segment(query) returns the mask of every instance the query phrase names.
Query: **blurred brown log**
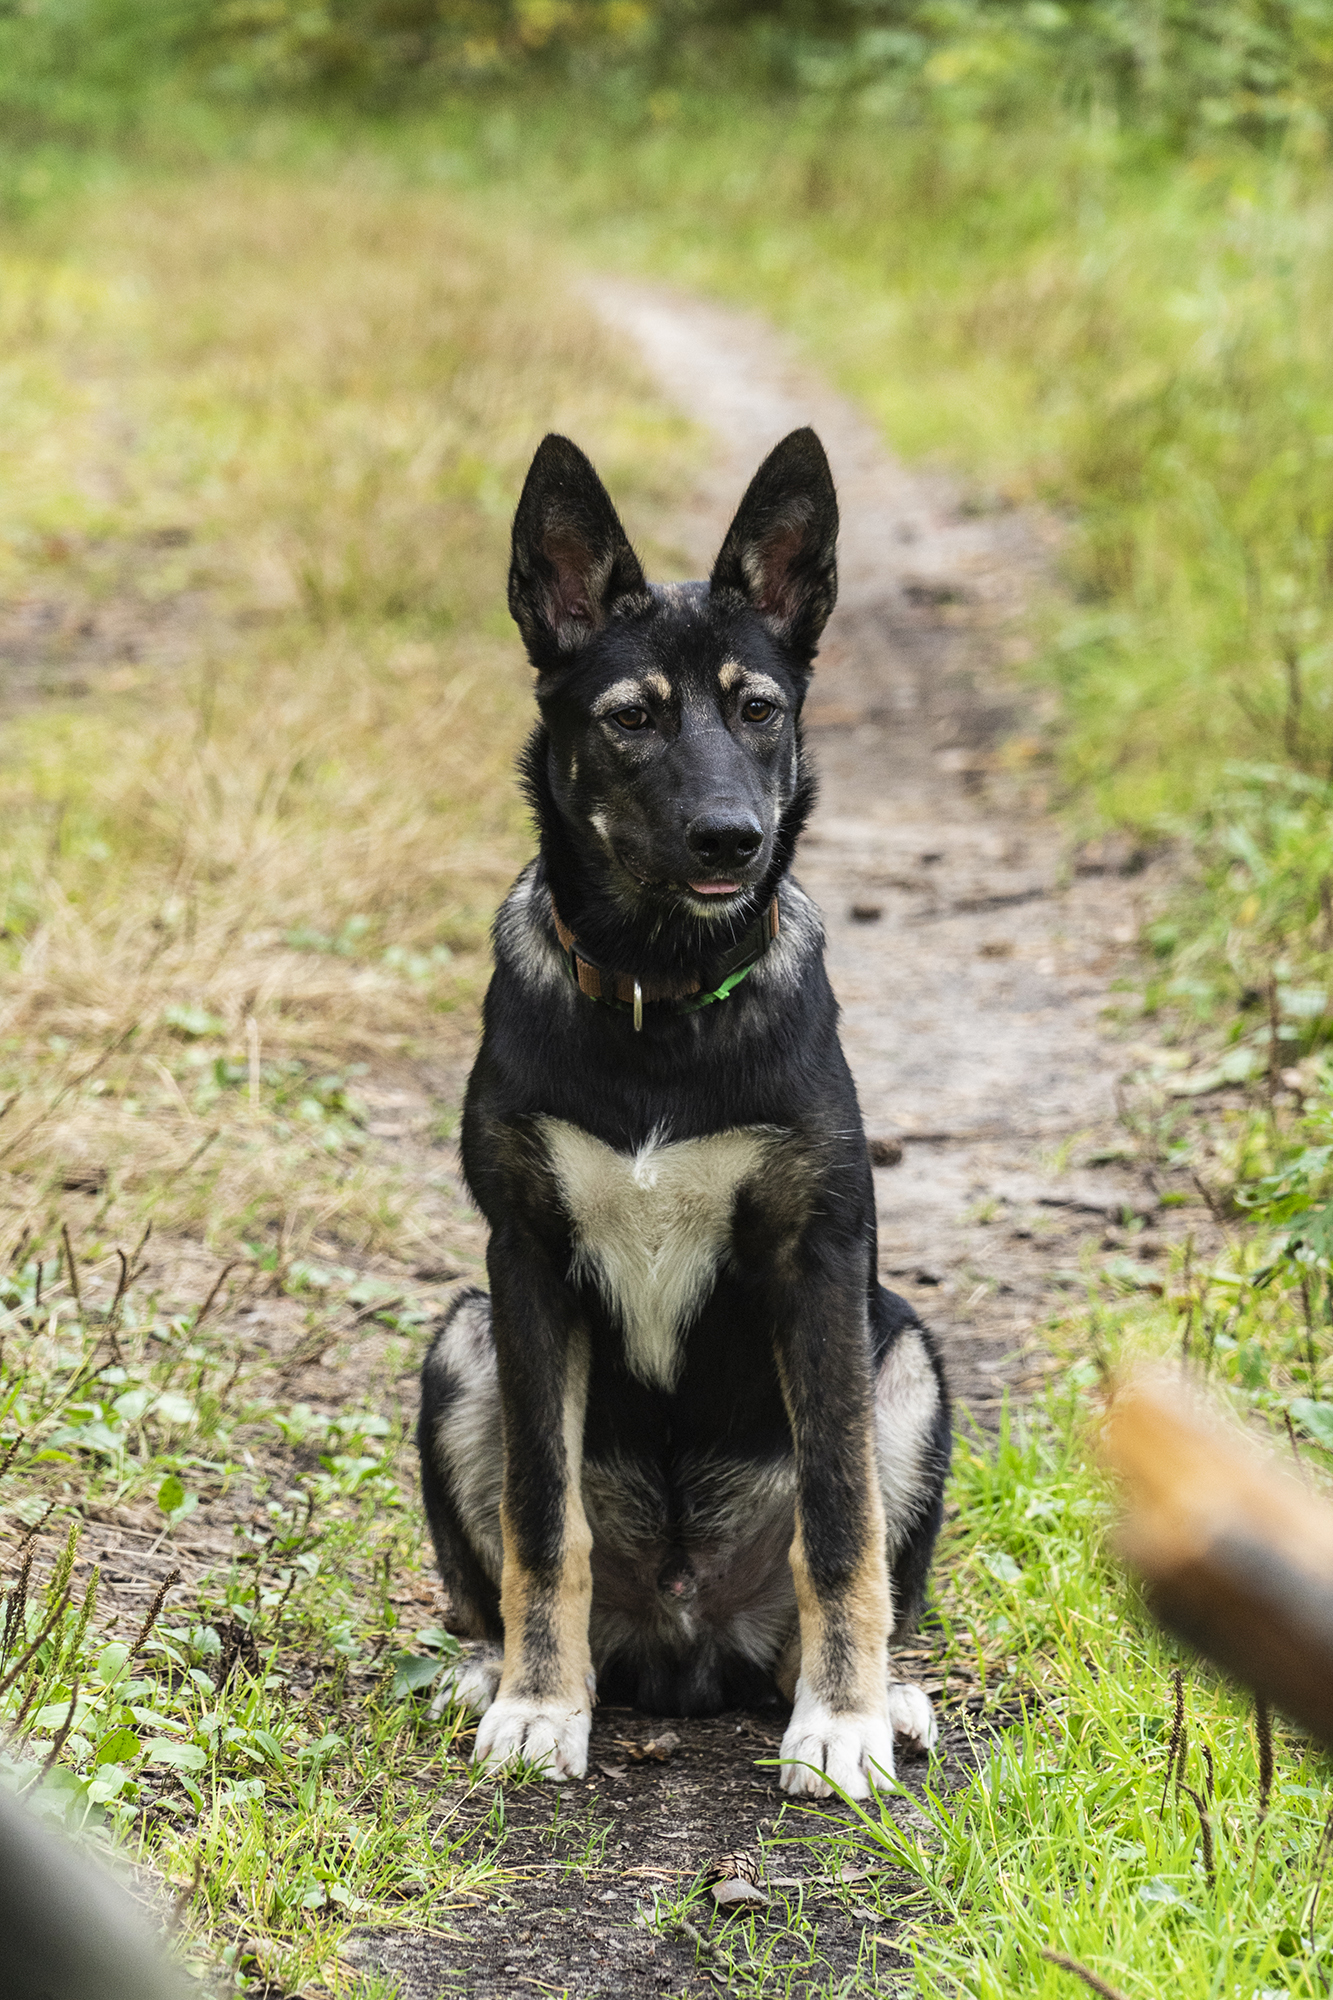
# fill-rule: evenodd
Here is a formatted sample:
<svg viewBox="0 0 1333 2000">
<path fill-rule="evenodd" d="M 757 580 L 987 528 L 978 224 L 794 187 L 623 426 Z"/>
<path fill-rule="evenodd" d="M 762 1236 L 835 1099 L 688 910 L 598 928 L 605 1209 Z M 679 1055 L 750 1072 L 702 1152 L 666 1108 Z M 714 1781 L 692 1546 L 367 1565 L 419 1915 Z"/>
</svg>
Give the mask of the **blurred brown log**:
<svg viewBox="0 0 1333 2000">
<path fill-rule="evenodd" d="M 1121 1480 L 1127 1510 L 1117 1539 L 1121 1554 L 1145 1579 L 1149 1604 L 1161 1621 L 1207 1657 L 1325 1742 L 1333 1746 L 1333 1508 L 1263 1457 L 1245 1435 L 1211 1415 L 1184 1386 L 1156 1378 L 1135 1381 L 1116 1390 L 1101 1428 L 1101 1457 Z"/>
</svg>

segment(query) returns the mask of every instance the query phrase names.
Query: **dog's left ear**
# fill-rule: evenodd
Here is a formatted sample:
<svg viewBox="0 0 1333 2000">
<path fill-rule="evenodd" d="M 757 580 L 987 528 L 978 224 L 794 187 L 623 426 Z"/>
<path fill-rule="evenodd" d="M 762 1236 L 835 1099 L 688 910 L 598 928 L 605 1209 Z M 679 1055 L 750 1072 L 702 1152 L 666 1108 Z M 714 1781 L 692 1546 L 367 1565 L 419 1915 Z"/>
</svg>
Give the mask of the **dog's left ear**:
<svg viewBox="0 0 1333 2000">
<path fill-rule="evenodd" d="M 836 599 L 837 500 L 827 457 L 814 429 L 804 428 L 789 434 L 769 455 L 752 480 L 715 562 L 710 582 L 711 592 L 738 592 L 768 624 L 772 632 L 808 664 Z"/>
<path fill-rule="evenodd" d="M 569 438 L 549 433 L 537 450 L 522 491 L 513 526 L 508 604 L 538 671 L 557 665 L 595 634 L 627 599 L 648 598 L 647 583 L 611 500 L 589 459 Z"/>
</svg>

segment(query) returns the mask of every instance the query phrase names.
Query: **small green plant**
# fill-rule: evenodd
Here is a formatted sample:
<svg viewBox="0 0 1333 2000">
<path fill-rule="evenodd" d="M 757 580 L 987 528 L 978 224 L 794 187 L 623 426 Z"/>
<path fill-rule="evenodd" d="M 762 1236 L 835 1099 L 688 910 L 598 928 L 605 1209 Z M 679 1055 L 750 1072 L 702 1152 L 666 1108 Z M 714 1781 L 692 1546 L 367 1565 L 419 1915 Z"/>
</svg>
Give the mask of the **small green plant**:
<svg viewBox="0 0 1333 2000">
<path fill-rule="evenodd" d="M 428 1561 L 409 1496 L 404 1427 L 394 1415 L 351 1404 L 329 1413 L 283 1399 L 281 1374 L 256 1362 L 242 1385 L 227 1331 L 193 1313 L 166 1319 L 132 1282 L 98 1308 L 86 1299 L 107 1252 L 87 1243 L 79 1261 L 67 1231 L 55 1255 L 32 1243 L 0 1291 L 7 1332 L 0 1356 L 0 1511 L 19 1538 L 0 1605 L 0 1720 L 8 1731 L 0 1777 L 70 1829 L 134 1844 L 154 1867 L 188 1889 L 188 1923 L 196 1950 L 211 1958 L 230 1937 L 249 1964 L 294 1985 L 333 1965 L 351 1924 L 421 1922 L 456 1895 L 498 1879 L 491 1849 L 424 1780 L 454 1744 L 459 1720 L 432 1721 L 416 1696 L 438 1672 L 451 1644 L 435 1626 L 403 1632 L 400 1584 Z M 108 1636 L 96 1565 L 77 1583 L 84 1515 L 147 1507 L 159 1525 L 148 1553 L 171 1552 L 200 1507 L 227 1496 L 236 1510 L 233 1557 L 184 1579 L 177 1558 L 132 1628 Z M 64 1548 L 38 1584 L 37 1554 L 60 1523 Z"/>
</svg>

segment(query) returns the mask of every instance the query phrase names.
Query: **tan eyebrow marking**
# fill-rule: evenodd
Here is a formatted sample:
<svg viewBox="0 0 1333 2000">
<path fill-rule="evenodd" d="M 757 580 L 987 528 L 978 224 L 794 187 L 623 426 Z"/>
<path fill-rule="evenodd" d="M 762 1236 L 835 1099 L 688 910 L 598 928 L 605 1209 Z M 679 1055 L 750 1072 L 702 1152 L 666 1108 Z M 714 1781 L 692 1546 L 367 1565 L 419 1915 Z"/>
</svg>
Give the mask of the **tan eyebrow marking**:
<svg viewBox="0 0 1333 2000">
<path fill-rule="evenodd" d="M 601 719 L 624 707 L 644 705 L 645 685 L 635 680 L 626 679 L 615 683 L 603 692 L 594 705 L 593 714 L 596 719 Z"/>
<path fill-rule="evenodd" d="M 778 706 L 785 706 L 785 698 L 781 689 L 777 683 L 763 674 L 752 672 L 746 674 L 744 691 L 747 699 L 767 699 Z"/>
<path fill-rule="evenodd" d="M 672 691 L 670 683 L 666 676 L 656 673 L 646 675 L 642 686 L 664 703 L 670 700 Z"/>
<path fill-rule="evenodd" d="M 726 694 L 742 686 L 747 699 L 765 698 L 778 706 L 785 706 L 785 698 L 781 689 L 771 678 L 734 660 L 726 660 L 718 669 L 719 688 Z"/>
</svg>

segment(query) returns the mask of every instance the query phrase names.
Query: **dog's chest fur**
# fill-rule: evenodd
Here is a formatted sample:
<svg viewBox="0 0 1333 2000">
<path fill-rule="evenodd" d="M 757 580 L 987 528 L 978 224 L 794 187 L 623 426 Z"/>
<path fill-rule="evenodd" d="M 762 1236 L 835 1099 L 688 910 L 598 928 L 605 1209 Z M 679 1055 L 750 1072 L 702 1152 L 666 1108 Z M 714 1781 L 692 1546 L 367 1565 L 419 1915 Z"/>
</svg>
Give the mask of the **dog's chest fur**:
<svg viewBox="0 0 1333 2000">
<path fill-rule="evenodd" d="M 736 1195 L 757 1174 L 786 1135 L 774 1126 L 747 1127 L 672 1143 L 653 1137 L 634 1152 L 619 1152 L 573 1124 L 547 1117 L 541 1121 L 548 1159 L 570 1219 L 574 1238 L 573 1276 L 594 1281 L 621 1325 L 629 1370 L 649 1386 L 674 1389 L 684 1359 L 684 1336 L 711 1288 L 729 1248 Z"/>
</svg>

